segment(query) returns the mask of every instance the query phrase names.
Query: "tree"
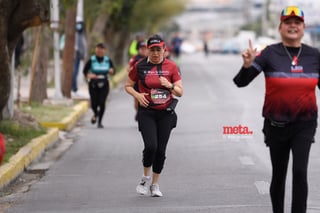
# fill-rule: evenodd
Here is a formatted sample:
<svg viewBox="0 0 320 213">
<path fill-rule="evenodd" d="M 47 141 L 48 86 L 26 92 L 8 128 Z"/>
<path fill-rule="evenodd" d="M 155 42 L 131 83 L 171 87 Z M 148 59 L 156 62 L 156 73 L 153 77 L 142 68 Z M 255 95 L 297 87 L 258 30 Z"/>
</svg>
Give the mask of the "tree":
<svg viewBox="0 0 320 213">
<path fill-rule="evenodd" d="M 115 64 L 121 65 L 128 62 L 123 60 L 124 56 L 127 52 L 127 48 L 131 39 L 130 34 L 137 32 L 155 33 L 159 31 L 161 27 L 167 24 L 170 19 L 184 10 L 185 0 L 174 0 L 176 1 L 168 0 L 155 1 L 145 0 L 98 0 L 94 1 L 90 0 L 84 0 L 85 7 L 85 20 L 87 28 L 88 42 L 88 51 L 92 50 L 93 44 L 98 41 L 102 41 L 106 42 L 108 49 L 108 55 L 114 60 Z"/>
<path fill-rule="evenodd" d="M 44 23 L 49 21 L 49 11 L 50 7 L 49 0 L 0 0 L 0 60 L 2 64 L 0 71 L 0 121 L 4 118 L 10 118 L 10 115 L 3 115 L 2 113 L 3 109 L 6 105 L 10 94 L 11 85 L 10 66 L 12 55 L 18 41 L 23 31 L 29 27 L 38 26 Z"/>
<path fill-rule="evenodd" d="M 130 31 L 135 32 L 140 31 L 144 29 L 147 33 L 157 33 L 161 27 L 168 24 L 168 21 L 174 16 L 179 14 L 184 11 L 186 2 L 185 0 L 174 0 L 176 1 L 168 0 L 157 1 L 143 0 L 138 0 L 134 7 L 132 15 L 130 19 Z"/>
<path fill-rule="evenodd" d="M 75 33 L 76 17 L 76 5 L 77 7 L 76 1 L 73 1 L 73 5 L 67 7 L 65 23 L 66 23 L 65 28 L 65 45 L 63 53 L 63 63 L 62 84 L 62 94 L 66 97 L 71 99 L 72 79 L 73 74 L 74 56 Z"/>
<path fill-rule="evenodd" d="M 105 39 L 108 43 L 113 45 L 110 50 L 113 54 L 114 60 L 117 64 L 121 64 L 126 63 L 123 56 L 127 53 L 127 48 L 129 44 L 130 40 L 130 36 L 127 36 L 132 32 L 144 32 L 148 34 L 153 33 L 159 32 L 160 28 L 168 23 L 168 21 L 174 16 L 182 12 L 184 8 L 185 1 L 181 0 L 174 0 L 176 1 L 168 0 L 157 1 L 143 0 L 122 0 L 121 8 L 115 8 L 111 11 L 109 20 L 106 27 L 105 33 L 106 37 Z"/>
<path fill-rule="evenodd" d="M 110 46 L 113 50 L 111 43 L 108 42 L 108 40 L 105 41 L 106 34 L 110 35 L 109 34 L 106 29 L 112 14 L 116 11 L 120 11 L 123 4 L 123 0 L 96 0 L 93 4 L 92 0 L 84 0 L 85 7 L 85 21 L 87 24 L 87 34 L 88 42 L 87 40 L 88 48 L 88 57 L 93 53 L 92 48 L 96 43 L 101 42 L 107 42 L 108 46 L 108 51 L 111 51 Z M 112 57 L 113 59 L 113 55 L 109 55 Z"/>
<path fill-rule="evenodd" d="M 128 36 L 130 33 L 130 21 L 131 15 L 133 12 L 134 7 L 135 3 L 139 0 L 122 0 L 122 4 L 121 7 L 117 8 L 111 11 L 111 12 L 109 20 L 107 24 L 106 33 L 105 32 L 106 37 L 105 39 L 109 44 L 113 44 L 113 54 L 114 60 L 116 64 L 122 64 L 124 63 L 123 58 L 124 54 L 123 54 L 128 42 Z"/>
<path fill-rule="evenodd" d="M 33 55 L 32 65 L 30 94 L 29 97 L 29 103 L 32 102 L 37 102 L 42 103 L 45 98 L 46 100 L 47 96 L 47 72 L 49 56 L 49 49 L 47 45 L 48 41 L 50 41 L 49 29 L 47 26 L 43 25 L 39 27 L 38 28 L 36 34 L 36 43 Z"/>
</svg>

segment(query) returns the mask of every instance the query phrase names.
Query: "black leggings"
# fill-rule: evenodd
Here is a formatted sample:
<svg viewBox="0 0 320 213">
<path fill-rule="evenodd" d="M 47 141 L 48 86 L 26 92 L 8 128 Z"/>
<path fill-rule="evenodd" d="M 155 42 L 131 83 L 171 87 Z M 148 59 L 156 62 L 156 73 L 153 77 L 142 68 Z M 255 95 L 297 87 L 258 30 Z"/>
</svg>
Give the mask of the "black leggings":
<svg viewBox="0 0 320 213">
<path fill-rule="evenodd" d="M 97 80 L 91 80 L 89 83 L 89 91 L 91 103 L 91 107 L 94 113 L 95 117 L 98 117 L 98 122 L 100 125 L 105 111 L 105 106 L 107 97 L 109 93 L 109 83 L 107 79 L 99 79 Z"/>
<path fill-rule="evenodd" d="M 143 158 L 142 162 L 144 167 L 152 167 L 154 173 L 160 174 L 163 168 L 166 156 L 166 149 L 167 145 L 170 135 L 172 129 L 176 126 L 177 120 L 177 116 L 175 112 L 168 112 L 164 110 L 162 111 L 138 107 L 138 119 L 139 129 L 142 135 L 144 143 Z"/>
<path fill-rule="evenodd" d="M 309 155 L 312 142 L 314 142 L 314 137 L 317 125 L 316 121 L 294 123 L 283 127 L 276 127 L 271 125 L 270 121 L 265 120 L 263 132 L 265 133 L 266 142 L 270 149 L 270 154 L 272 166 L 272 179 L 270 189 L 270 194 L 274 213 L 284 213 L 284 202 L 287 170 L 290 153 L 292 151 L 292 198 L 291 213 L 305 213 L 307 208 L 308 185 L 307 174 Z"/>
</svg>

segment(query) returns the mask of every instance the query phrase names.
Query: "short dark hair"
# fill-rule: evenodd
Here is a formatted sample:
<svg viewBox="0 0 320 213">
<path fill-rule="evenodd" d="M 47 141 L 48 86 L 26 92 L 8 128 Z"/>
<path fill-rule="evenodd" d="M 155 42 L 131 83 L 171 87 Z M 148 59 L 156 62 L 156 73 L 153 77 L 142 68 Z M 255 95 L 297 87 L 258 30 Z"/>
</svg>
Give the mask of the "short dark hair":
<svg viewBox="0 0 320 213">
<path fill-rule="evenodd" d="M 137 49 L 140 49 L 142 47 L 147 47 L 146 43 L 143 41 L 139 42 L 137 44 Z"/>
<path fill-rule="evenodd" d="M 103 43 L 99 43 L 95 46 L 99 48 L 105 49 L 105 44 Z"/>
</svg>

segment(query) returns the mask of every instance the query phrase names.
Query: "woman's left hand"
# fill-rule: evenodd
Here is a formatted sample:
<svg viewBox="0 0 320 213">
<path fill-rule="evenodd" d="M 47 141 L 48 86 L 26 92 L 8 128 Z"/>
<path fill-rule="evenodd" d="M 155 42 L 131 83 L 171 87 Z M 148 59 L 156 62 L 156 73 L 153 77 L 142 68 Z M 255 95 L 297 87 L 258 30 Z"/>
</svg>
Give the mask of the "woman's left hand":
<svg viewBox="0 0 320 213">
<path fill-rule="evenodd" d="M 114 69 L 112 68 L 109 69 L 109 74 L 113 75 L 114 73 Z"/>
</svg>

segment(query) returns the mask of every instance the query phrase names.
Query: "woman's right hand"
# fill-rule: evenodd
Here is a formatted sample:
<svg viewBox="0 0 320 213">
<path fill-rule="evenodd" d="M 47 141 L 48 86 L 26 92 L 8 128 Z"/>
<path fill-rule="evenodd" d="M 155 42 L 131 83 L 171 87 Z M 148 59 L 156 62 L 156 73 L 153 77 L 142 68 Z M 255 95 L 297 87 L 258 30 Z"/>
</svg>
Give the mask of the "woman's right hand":
<svg viewBox="0 0 320 213">
<path fill-rule="evenodd" d="M 146 93 L 137 93 L 136 97 L 135 97 L 138 101 L 140 105 L 146 108 L 148 107 L 149 103 L 149 102 L 146 98 L 145 96 L 150 94 Z"/>
<path fill-rule="evenodd" d="M 255 48 L 253 48 L 252 42 L 249 38 L 249 48 L 242 52 L 243 63 L 243 67 L 247 68 L 250 67 L 253 62 L 255 58 L 257 53 L 257 49 Z"/>
<path fill-rule="evenodd" d="M 96 74 L 90 73 L 88 73 L 87 76 L 88 79 L 93 79 L 97 78 Z"/>
</svg>

